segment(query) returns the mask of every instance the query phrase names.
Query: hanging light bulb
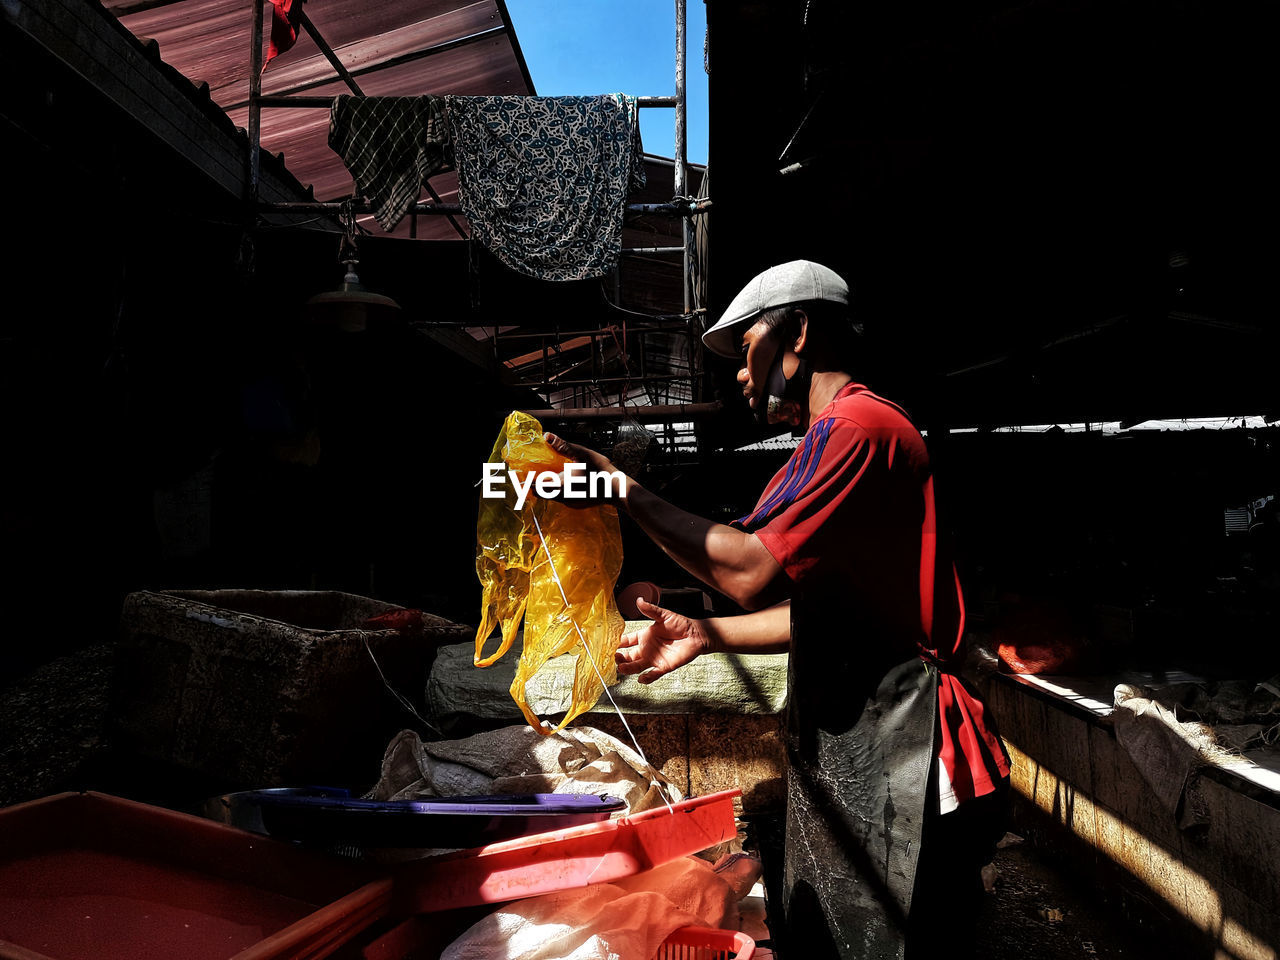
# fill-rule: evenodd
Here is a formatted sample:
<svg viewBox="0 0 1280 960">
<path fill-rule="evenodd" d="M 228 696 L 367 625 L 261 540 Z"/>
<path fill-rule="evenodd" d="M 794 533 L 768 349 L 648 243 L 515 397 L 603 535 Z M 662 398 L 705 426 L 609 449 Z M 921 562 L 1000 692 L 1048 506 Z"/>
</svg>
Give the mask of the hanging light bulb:
<svg viewBox="0 0 1280 960">
<path fill-rule="evenodd" d="M 357 235 L 353 201 L 349 199 L 343 202 L 340 215 L 343 225 L 343 236 L 338 259 L 345 267 L 345 272 L 339 289 L 315 295 L 307 301 L 308 312 L 319 323 L 346 332 L 359 332 L 367 330 L 370 317 L 400 309 L 399 304 L 392 298 L 369 291 L 361 284 L 356 268 L 358 264 Z"/>
</svg>

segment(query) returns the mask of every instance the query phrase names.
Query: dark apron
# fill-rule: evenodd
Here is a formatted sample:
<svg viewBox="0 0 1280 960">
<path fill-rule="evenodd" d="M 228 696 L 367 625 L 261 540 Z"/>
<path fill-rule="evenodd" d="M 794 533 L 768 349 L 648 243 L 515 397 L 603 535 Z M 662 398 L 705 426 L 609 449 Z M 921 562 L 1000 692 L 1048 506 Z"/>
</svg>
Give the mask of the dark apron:
<svg viewBox="0 0 1280 960">
<path fill-rule="evenodd" d="M 853 645 L 847 632 L 833 645 L 833 636 L 817 637 L 795 622 L 789 672 L 787 804 L 784 864 L 785 935 L 781 938 L 782 960 L 836 957 L 892 960 L 902 957 L 934 754 L 938 669 L 916 657 L 897 663 L 903 651 L 875 651 L 865 633 Z"/>
</svg>

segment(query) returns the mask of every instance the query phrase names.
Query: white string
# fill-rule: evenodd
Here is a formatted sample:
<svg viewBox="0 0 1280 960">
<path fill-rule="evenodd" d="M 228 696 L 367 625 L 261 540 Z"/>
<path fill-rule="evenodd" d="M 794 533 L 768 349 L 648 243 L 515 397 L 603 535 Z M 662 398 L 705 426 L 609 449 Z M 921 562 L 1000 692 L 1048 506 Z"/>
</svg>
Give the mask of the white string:
<svg viewBox="0 0 1280 960">
<path fill-rule="evenodd" d="M 642 762 L 651 774 L 650 784 L 656 788 L 670 811 L 674 815 L 674 809 L 665 791 L 657 780 L 657 771 L 647 759 L 628 723 L 613 697 L 605 680 L 593 658 L 582 631 L 572 613 L 566 593 L 556 570 L 546 538 L 542 531 L 534 508 L 530 504 L 530 510 L 542 547 L 545 551 L 553 579 L 560 593 L 570 620 L 584 649 L 584 653 L 601 683 L 603 689 L 624 727 Z"/>
<path fill-rule="evenodd" d="M 411 702 L 403 695 L 392 687 L 373 653 L 367 636 L 362 633 L 362 638 L 367 652 L 386 688 L 396 700 L 427 728 L 439 735 L 443 736 L 442 732 L 436 727 L 421 717 Z"/>
</svg>

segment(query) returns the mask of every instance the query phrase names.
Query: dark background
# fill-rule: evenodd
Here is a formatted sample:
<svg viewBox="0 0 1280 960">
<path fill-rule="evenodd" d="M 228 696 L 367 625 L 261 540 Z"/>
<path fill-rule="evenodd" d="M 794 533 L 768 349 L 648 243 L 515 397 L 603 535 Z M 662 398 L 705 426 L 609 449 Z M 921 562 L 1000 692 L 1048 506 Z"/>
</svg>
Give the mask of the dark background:
<svg viewBox="0 0 1280 960">
<path fill-rule="evenodd" d="M 1122 637 L 1136 655 L 1195 656 L 1197 644 L 1226 636 L 1235 656 L 1269 656 L 1258 626 L 1274 607 L 1274 582 L 1249 537 L 1224 535 L 1222 511 L 1277 492 L 1275 430 L 1106 437 L 1080 434 L 948 434 L 950 428 L 1276 413 L 1272 155 L 1262 23 L 1253 7 L 1225 2 L 846 5 L 842 3 L 709 3 L 713 181 L 711 315 L 759 268 L 795 256 L 822 260 L 849 276 L 868 341 L 863 380 L 907 407 L 930 436 L 949 522 L 956 531 L 974 626 L 1013 595 L 1062 605 L 1095 636 L 1097 606 L 1123 606 L 1142 622 Z M 0 321 L 0 537 L 5 555 L 3 667 L 12 672 L 114 634 L 122 597 L 132 589 L 201 586 L 340 588 L 474 622 L 480 596 L 473 569 L 476 480 L 504 413 L 529 402 L 424 332 L 439 321 L 575 326 L 602 322 L 599 284 L 549 285 L 514 277 L 463 244 L 364 239 L 361 279 L 404 306 L 398 319 L 346 337 L 308 321 L 304 301 L 338 282 L 337 235 L 306 228 L 245 230 L 242 211 L 40 51 L 22 46 L 4 25 L 2 146 L 10 215 L 0 248 L 10 283 Z M 725 519 L 743 514 L 784 455 L 715 454 L 755 437 L 732 389 L 732 366 L 708 360 L 725 414 L 705 422 L 697 463 L 652 463 L 646 479 L 685 507 Z M 689 583 L 628 526 L 625 578 Z"/>
</svg>

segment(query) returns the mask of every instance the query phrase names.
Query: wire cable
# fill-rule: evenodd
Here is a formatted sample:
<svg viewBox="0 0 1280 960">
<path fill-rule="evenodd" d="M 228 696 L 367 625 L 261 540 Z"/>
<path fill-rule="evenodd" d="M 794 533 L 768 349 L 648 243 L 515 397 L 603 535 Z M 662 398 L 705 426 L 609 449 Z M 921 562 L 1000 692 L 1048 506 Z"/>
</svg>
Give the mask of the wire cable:
<svg viewBox="0 0 1280 960">
<path fill-rule="evenodd" d="M 435 726 L 423 718 L 407 698 L 391 686 L 372 650 L 367 635 L 362 630 L 362 638 L 367 652 L 386 688 L 400 704 L 428 729 L 443 737 L 443 733 Z"/>
<path fill-rule="evenodd" d="M 584 653 L 601 683 L 605 693 L 623 725 L 642 762 L 651 774 L 650 785 L 656 787 L 670 811 L 674 816 L 674 809 L 665 791 L 657 779 L 657 771 L 645 755 L 624 715 L 616 703 L 603 676 L 593 658 L 582 631 L 573 615 L 569 612 L 569 618 L 583 647 Z M 539 537 L 540 545 L 546 553 L 553 580 L 559 591 L 567 612 L 571 609 L 567 596 L 557 572 L 551 553 L 537 517 L 536 509 L 530 504 L 530 512 Z"/>
</svg>

